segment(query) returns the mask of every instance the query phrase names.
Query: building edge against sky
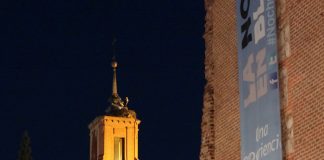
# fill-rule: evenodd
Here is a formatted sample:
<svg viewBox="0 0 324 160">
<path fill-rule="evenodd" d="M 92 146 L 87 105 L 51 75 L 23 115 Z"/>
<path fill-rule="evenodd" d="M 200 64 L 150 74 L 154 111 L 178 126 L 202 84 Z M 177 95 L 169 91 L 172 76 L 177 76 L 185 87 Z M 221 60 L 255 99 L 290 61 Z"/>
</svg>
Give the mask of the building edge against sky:
<svg viewBox="0 0 324 160">
<path fill-rule="evenodd" d="M 277 26 L 277 41 L 279 64 L 281 123 L 283 156 L 285 160 L 302 159 L 308 159 L 319 160 L 324 158 L 324 80 L 324 58 L 323 54 L 324 50 L 324 1 L 320 0 L 306 0 L 302 1 L 290 0 L 276 0 Z M 206 160 L 229 159 L 231 160 L 240 159 L 241 150 L 240 145 L 240 123 L 238 62 L 238 58 L 236 20 L 236 0 L 221 1 L 219 0 L 205 0 L 206 17 L 205 32 L 205 77 L 207 82 L 205 86 L 204 97 L 203 115 L 201 124 L 202 130 L 202 139 L 200 156 L 200 160 Z"/>
<path fill-rule="evenodd" d="M 114 58 L 112 64 L 113 72 L 112 96 L 109 99 L 109 105 L 104 116 L 99 116 L 94 119 L 88 126 L 90 131 L 89 135 L 90 137 L 90 160 L 138 160 L 138 126 L 141 122 L 136 117 L 136 113 L 128 108 L 128 96 L 123 101 L 119 96 L 117 90 L 117 77 L 116 73 L 117 67 L 117 63 Z"/>
</svg>

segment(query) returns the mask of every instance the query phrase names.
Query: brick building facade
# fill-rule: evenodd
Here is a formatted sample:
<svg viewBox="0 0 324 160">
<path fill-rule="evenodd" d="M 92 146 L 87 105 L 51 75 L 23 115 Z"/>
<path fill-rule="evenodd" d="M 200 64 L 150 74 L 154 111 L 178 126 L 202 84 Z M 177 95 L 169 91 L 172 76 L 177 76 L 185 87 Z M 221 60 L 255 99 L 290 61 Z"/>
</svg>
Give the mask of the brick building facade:
<svg viewBox="0 0 324 160">
<path fill-rule="evenodd" d="M 324 0 L 276 0 L 277 18 L 277 34 L 280 78 L 282 137 L 282 148 L 285 160 L 324 160 Z M 240 160 L 240 128 L 238 66 L 236 23 L 236 0 L 205 0 L 206 17 L 205 32 L 204 36 L 206 49 L 205 54 L 205 74 L 206 82 L 204 96 L 204 100 L 202 124 L 202 142 L 201 147 L 200 160 Z"/>
</svg>

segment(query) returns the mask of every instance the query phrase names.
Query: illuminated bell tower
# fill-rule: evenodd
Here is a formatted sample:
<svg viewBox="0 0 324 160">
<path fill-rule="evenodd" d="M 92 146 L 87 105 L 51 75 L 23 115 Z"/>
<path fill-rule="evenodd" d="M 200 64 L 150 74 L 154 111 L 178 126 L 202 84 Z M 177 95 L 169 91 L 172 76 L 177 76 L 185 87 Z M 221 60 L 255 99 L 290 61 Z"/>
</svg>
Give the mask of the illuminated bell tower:
<svg viewBox="0 0 324 160">
<path fill-rule="evenodd" d="M 117 90 L 117 79 L 116 75 L 117 63 L 114 57 L 112 63 L 113 75 L 112 94 L 109 100 L 110 103 L 106 111 L 106 115 L 97 117 L 89 124 L 90 134 L 90 160 L 138 160 L 138 126 L 141 122 L 136 117 L 136 113 L 133 111 L 128 109 L 128 98 L 126 97 L 124 102 L 118 95 Z"/>
</svg>

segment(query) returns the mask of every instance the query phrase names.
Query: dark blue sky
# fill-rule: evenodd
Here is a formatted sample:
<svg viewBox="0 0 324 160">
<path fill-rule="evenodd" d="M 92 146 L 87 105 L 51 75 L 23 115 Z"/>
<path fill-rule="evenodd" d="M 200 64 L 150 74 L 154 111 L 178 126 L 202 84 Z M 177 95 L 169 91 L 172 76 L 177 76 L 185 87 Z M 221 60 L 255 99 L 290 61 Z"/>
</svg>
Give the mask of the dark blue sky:
<svg viewBox="0 0 324 160">
<path fill-rule="evenodd" d="M 0 2 L 0 129 L 1 144 L 0 149 L 1 160 L 16 160 L 23 129 L 28 129 L 32 143 L 32 149 L 34 160 L 89 160 L 89 134 L 87 126 L 96 116 L 103 115 L 107 105 L 107 100 L 111 93 L 112 71 L 110 65 L 112 54 L 111 44 L 114 34 L 117 39 L 117 58 L 119 63 L 118 74 L 119 95 L 123 97 L 128 96 L 130 100 L 129 106 L 137 112 L 138 118 L 142 120 L 140 127 L 139 151 L 140 159 L 145 160 L 193 160 L 199 158 L 200 138 L 200 128 L 204 79 L 203 69 L 204 43 L 202 36 L 204 31 L 204 15 L 203 0 L 162 0 L 158 1 L 140 0 L 52 0 L 9 0 Z"/>
</svg>

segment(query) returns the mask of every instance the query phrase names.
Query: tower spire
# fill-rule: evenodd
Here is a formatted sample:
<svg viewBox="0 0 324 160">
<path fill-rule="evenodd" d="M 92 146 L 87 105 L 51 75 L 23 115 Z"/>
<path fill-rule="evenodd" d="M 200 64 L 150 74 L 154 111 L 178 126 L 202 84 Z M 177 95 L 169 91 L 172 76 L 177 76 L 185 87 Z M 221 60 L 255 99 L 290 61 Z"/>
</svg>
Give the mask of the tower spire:
<svg viewBox="0 0 324 160">
<path fill-rule="evenodd" d="M 112 60 L 111 67 L 112 65 L 113 71 L 113 76 L 112 91 L 112 96 L 114 97 L 118 97 L 117 84 L 117 78 L 116 71 L 118 64 L 116 60 L 115 55 Z"/>
<path fill-rule="evenodd" d="M 117 87 L 117 68 L 118 64 L 116 60 L 115 47 L 116 39 L 114 39 L 112 43 L 113 51 L 113 56 L 111 64 L 113 71 L 112 90 L 112 94 L 110 98 L 109 99 L 110 104 L 108 107 L 106 111 L 106 115 L 121 117 L 127 117 L 131 116 L 132 117 L 136 117 L 136 113 L 133 111 L 128 109 L 128 104 L 129 100 L 127 96 L 125 99 L 125 101 L 120 98 L 118 94 Z"/>
<path fill-rule="evenodd" d="M 113 79 L 112 83 L 113 81 L 112 86 L 112 96 L 113 98 L 117 98 L 118 97 L 117 84 L 117 76 L 116 72 L 118 64 L 116 60 L 116 41 L 117 41 L 115 37 L 112 42 L 113 56 L 112 60 L 111 65 L 113 69 Z"/>
</svg>

